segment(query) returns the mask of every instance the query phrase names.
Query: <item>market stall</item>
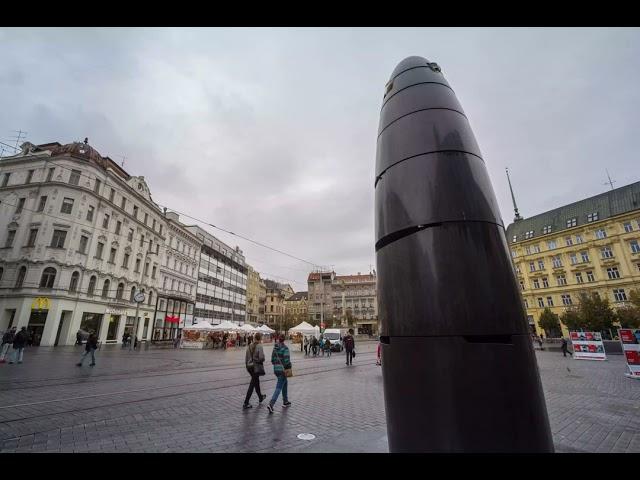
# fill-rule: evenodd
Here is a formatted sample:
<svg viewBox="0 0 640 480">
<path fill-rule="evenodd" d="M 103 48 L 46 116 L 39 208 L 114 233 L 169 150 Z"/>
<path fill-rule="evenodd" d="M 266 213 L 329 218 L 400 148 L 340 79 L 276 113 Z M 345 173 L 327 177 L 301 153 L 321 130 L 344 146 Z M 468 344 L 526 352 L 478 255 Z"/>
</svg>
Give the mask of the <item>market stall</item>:
<svg viewBox="0 0 640 480">
<path fill-rule="evenodd" d="M 208 321 L 203 321 L 188 327 L 184 327 L 182 331 L 182 338 L 180 348 L 188 348 L 203 349 L 207 347 L 208 337 L 213 331 L 213 327 Z"/>
<path fill-rule="evenodd" d="M 262 325 L 256 329 L 256 331 L 262 333 L 263 337 L 263 342 L 268 343 L 272 341 L 273 339 L 272 335 L 276 331 L 272 329 L 265 325 Z"/>
<path fill-rule="evenodd" d="M 238 340 L 238 332 L 240 331 L 240 327 L 236 324 L 227 320 L 225 320 L 218 324 L 213 327 L 214 332 L 216 332 L 220 335 L 228 334 L 227 339 L 226 338 L 227 343 L 226 347 L 230 347 L 235 346 Z"/>
</svg>

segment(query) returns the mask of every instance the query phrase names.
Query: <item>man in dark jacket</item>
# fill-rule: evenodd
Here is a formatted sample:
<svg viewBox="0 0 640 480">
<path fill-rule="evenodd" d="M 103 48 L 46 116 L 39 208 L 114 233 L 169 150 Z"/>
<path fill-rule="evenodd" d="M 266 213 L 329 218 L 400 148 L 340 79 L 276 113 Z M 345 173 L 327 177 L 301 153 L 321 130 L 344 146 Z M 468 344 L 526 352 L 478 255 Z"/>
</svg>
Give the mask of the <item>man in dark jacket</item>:
<svg viewBox="0 0 640 480">
<path fill-rule="evenodd" d="M 23 352 L 28 340 L 28 333 L 24 325 L 19 332 L 15 336 L 13 340 L 13 347 L 12 356 L 9 363 L 14 364 L 17 358 L 17 363 L 23 363 Z"/>
<path fill-rule="evenodd" d="M 355 345 L 355 341 L 353 336 L 354 334 L 354 330 L 349 328 L 348 333 L 343 339 L 344 346 L 346 354 L 346 365 L 352 365 L 352 360 L 354 356 Z"/>
<path fill-rule="evenodd" d="M 77 366 L 81 367 L 86 357 L 90 353 L 92 358 L 92 362 L 89 366 L 95 366 L 95 352 L 98 346 L 98 339 L 96 333 L 91 333 L 87 341 L 85 348 L 85 352 L 81 358 L 81 359 Z"/>
<path fill-rule="evenodd" d="M 561 349 L 563 353 L 564 358 L 565 357 L 567 356 L 568 348 L 568 343 L 566 339 L 564 338 L 562 338 Z"/>
<path fill-rule="evenodd" d="M 16 327 L 12 327 L 11 329 L 7 330 L 4 334 L 2 338 L 2 345 L 0 348 L 0 363 L 5 363 L 5 357 L 9 351 L 10 348 L 13 342 L 14 338 L 16 334 Z"/>
</svg>

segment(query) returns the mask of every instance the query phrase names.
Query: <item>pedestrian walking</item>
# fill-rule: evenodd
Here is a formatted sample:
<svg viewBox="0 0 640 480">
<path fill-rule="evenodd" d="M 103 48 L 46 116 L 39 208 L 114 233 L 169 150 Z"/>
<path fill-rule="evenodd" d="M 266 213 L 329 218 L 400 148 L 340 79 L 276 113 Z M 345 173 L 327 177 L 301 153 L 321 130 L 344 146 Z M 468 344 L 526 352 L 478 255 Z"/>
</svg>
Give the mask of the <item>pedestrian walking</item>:
<svg viewBox="0 0 640 480">
<path fill-rule="evenodd" d="M 567 340 L 563 337 L 562 339 L 561 348 L 564 358 L 565 357 L 567 356 L 568 348 L 568 344 Z"/>
<path fill-rule="evenodd" d="M 539 344 L 540 349 L 544 351 L 543 346 L 542 336 L 539 336 L 537 339 L 537 340 Z"/>
<path fill-rule="evenodd" d="M 19 332 L 15 335 L 12 344 L 13 348 L 9 363 L 12 364 L 16 362 L 19 363 L 23 363 L 23 355 L 24 349 L 27 344 L 28 340 L 28 333 L 24 325 Z"/>
<path fill-rule="evenodd" d="M 125 348 L 127 345 L 129 337 L 129 335 L 126 331 L 124 334 L 123 332 L 122 343 L 122 348 Z"/>
<path fill-rule="evenodd" d="M 222 339 L 223 349 L 227 350 L 227 345 L 228 335 L 227 333 L 224 333 Z"/>
<path fill-rule="evenodd" d="M 79 329 L 77 333 L 76 334 L 76 341 L 75 345 L 82 345 L 82 330 Z"/>
<path fill-rule="evenodd" d="M 352 361 L 355 354 L 355 341 L 353 336 L 354 334 L 354 329 L 349 329 L 347 334 L 344 338 L 344 344 L 346 355 L 346 365 L 352 365 Z"/>
<path fill-rule="evenodd" d="M 174 341 L 174 349 L 177 349 L 179 347 L 181 339 L 181 334 L 178 334 L 175 340 Z"/>
<path fill-rule="evenodd" d="M 307 336 L 304 336 L 304 341 L 303 339 L 304 347 L 305 356 L 308 356 L 309 344 L 309 340 Z"/>
<path fill-rule="evenodd" d="M 325 354 L 324 348 L 325 344 L 325 341 L 323 336 L 321 334 L 319 342 L 319 347 L 322 354 L 323 357 Z"/>
<path fill-rule="evenodd" d="M 381 344 L 379 341 L 377 348 L 377 356 L 376 365 L 381 366 Z"/>
<path fill-rule="evenodd" d="M 278 338 L 278 342 L 274 346 L 271 359 L 274 369 L 274 373 L 277 378 L 276 388 L 267 408 L 271 415 L 274 410 L 273 408 L 281 392 L 283 396 L 283 407 L 289 407 L 291 403 L 288 398 L 288 377 L 292 376 L 292 366 L 290 358 L 290 353 L 288 348 L 285 344 L 285 336 L 281 334 Z"/>
<path fill-rule="evenodd" d="M 331 357 L 331 342 L 329 338 L 325 339 L 325 348 L 328 357 Z"/>
<path fill-rule="evenodd" d="M 81 367 L 86 357 L 90 354 L 92 358 L 92 362 L 89 366 L 95 366 L 95 352 L 98 347 L 98 339 L 96 333 L 91 333 L 89 337 L 85 346 L 85 352 L 82 356 L 80 362 L 75 365 Z"/>
<path fill-rule="evenodd" d="M 11 347 L 13 343 L 16 332 L 16 327 L 12 327 L 11 329 L 7 330 L 4 334 L 2 338 L 2 344 L 0 348 L 0 363 L 5 363 L 5 358 Z"/>
<path fill-rule="evenodd" d="M 253 407 L 249 402 L 254 391 L 254 389 L 261 404 L 267 396 L 263 395 L 260 388 L 259 377 L 265 375 L 264 363 L 265 357 L 261 341 L 262 336 L 261 333 L 256 333 L 253 342 L 249 345 L 247 347 L 245 358 L 246 369 L 251 376 L 251 381 L 249 385 L 243 406 L 243 409 L 248 409 Z"/>
</svg>

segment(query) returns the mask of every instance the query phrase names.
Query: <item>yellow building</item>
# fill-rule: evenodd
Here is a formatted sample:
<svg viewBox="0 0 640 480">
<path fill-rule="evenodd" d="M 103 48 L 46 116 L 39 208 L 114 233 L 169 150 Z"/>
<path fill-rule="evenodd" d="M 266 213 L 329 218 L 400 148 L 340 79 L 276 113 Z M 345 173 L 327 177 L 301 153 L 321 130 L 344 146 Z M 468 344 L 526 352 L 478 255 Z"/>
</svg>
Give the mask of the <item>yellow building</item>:
<svg viewBox="0 0 640 480">
<path fill-rule="evenodd" d="M 569 306 L 577 304 L 579 292 L 596 293 L 602 298 L 608 298 L 614 309 L 627 304 L 631 289 L 640 289 L 640 181 L 525 219 L 519 219 L 516 211 L 516 221 L 507 227 L 507 239 L 521 289 L 529 323 L 536 333 L 544 333 L 537 323 L 545 306 L 560 316 Z M 561 325 L 564 336 L 569 335 L 566 327 Z"/>
<path fill-rule="evenodd" d="M 308 319 L 308 294 L 305 290 L 304 292 L 297 292 L 285 299 L 284 306 L 285 304 L 285 319 L 288 328 L 296 325 Z"/>
<path fill-rule="evenodd" d="M 285 299 L 288 298 L 295 293 L 289 284 L 282 284 L 272 280 L 265 279 L 266 292 L 265 311 L 265 323 L 272 328 L 281 331 L 283 328 L 283 323 L 285 311 Z"/>
<path fill-rule="evenodd" d="M 251 266 L 248 266 L 247 280 L 246 307 L 246 322 L 255 323 L 264 323 L 264 311 L 266 292 L 266 287 L 260 276 L 259 272 L 255 271 Z"/>
</svg>

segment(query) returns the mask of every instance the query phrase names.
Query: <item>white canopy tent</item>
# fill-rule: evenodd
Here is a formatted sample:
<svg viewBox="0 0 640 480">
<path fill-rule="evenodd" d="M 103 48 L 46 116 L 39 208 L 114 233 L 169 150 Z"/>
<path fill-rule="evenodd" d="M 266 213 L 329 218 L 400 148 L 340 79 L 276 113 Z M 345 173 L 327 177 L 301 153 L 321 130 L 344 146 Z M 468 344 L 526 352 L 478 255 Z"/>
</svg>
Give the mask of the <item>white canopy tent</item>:
<svg viewBox="0 0 640 480">
<path fill-rule="evenodd" d="M 220 324 L 213 326 L 213 330 L 216 331 L 226 331 L 237 332 L 240 327 L 236 324 L 232 322 L 225 320 L 220 323 Z"/>
<path fill-rule="evenodd" d="M 319 334 L 319 327 L 315 327 L 305 321 L 303 321 L 298 325 L 289 329 L 288 333 L 289 335 L 297 333 L 300 333 L 304 335 L 314 335 Z"/>
<path fill-rule="evenodd" d="M 193 325 L 188 327 L 184 327 L 184 330 L 213 330 L 214 327 L 209 322 L 205 321 L 201 321 L 196 324 Z"/>
<path fill-rule="evenodd" d="M 249 324 L 245 324 L 247 323 L 244 324 L 238 328 L 238 331 L 240 331 L 248 333 L 253 333 L 257 331 L 257 329 Z"/>
<path fill-rule="evenodd" d="M 262 325 L 255 330 L 258 331 L 271 334 L 275 332 L 276 331 L 272 329 L 265 325 Z"/>
</svg>

